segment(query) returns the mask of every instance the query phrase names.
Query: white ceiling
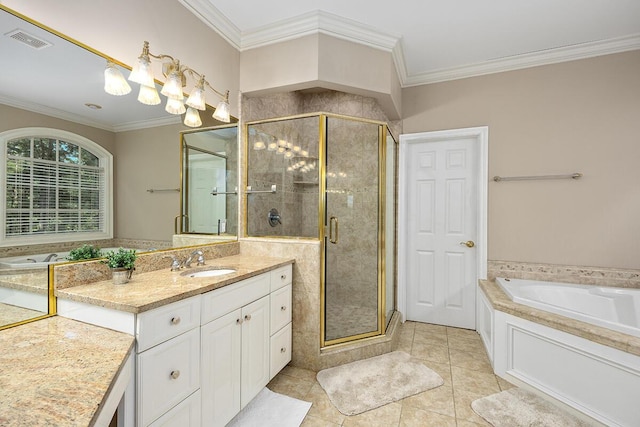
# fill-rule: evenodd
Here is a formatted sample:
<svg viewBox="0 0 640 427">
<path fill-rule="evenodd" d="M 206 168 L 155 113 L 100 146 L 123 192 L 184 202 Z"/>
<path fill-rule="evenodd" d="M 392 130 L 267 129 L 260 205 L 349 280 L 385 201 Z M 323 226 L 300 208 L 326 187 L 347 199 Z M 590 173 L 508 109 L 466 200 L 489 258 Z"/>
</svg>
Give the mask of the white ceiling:
<svg viewBox="0 0 640 427">
<path fill-rule="evenodd" d="M 179 0 L 188 8 L 240 50 L 244 50 L 316 32 L 323 32 L 390 51 L 393 55 L 401 82 L 404 87 L 471 76 L 636 49 L 640 49 L 640 0 L 402 0 L 394 2 L 386 0 L 251 0 Z"/>
</svg>

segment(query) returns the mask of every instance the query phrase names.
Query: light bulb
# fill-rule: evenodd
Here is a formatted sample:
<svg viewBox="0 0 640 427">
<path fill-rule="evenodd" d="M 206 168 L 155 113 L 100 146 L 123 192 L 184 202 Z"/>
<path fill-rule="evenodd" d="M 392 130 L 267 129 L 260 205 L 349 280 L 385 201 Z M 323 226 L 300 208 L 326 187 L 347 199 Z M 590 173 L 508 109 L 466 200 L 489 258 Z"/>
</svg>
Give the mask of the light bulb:
<svg viewBox="0 0 640 427">
<path fill-rule="evenodd" d="M 165 83 L 160 93 L 170 98 L 182 101 L 184 97 L 182 90 L 182 79 L 181 75 L 178 71 L 174 70 L 169 73 L 169 74 Z"/>
<path fill-rule="evenodd" d="M 213 115 L 211 116 L 215 119 L 222 122 L 229 123 L 230 121 L 230 111 L 229 113 L 230 108 L 229 103 L 225 100 L 219 102 Z"/>
<path fill-rule="evenodd" d="M 309 152 L 305 150 L 302 150 L 301 153 L 302 156 L 307 157 L 309 156 Z"/>
<path fill-rule="evenodd" d="M 186 109 L 186 112 L 184 122 L 185 125 L 191 127 L 198 127 L 202 125 L 202 122 L 197 109 L 190 107 Z"/>
<path fill-rule="evenodd" d="M 179 114 L 184 114 L 186 110 L 182 100 L 178 100 L 170 98 L 167 98 L 167 103 L 165 109 L 169 113 L 178 115 Z"/>
<path fill-rule="evenodd" d="M 154 86 L 155 84 L 151 64 L 149 57 L 143 54 L 139 57 L 137 62 L 129 75 L 128 80 L 147 86 Z"/>
<path fill-rule="evenodd" d="M 291 151 L 287 151 L 284 153 L 284 157 L 287 159 L 291 159 L 293 156 L 293 152 Z"/>
<path fill-rule="evenodd" d="M 131 88 L 125 79 L 120 71 L 116 67 L 114 63 L 109 61 L 104 71 L 104 78 L 105 80 L 104 89 L 106 93 L 117 96 L 125 95 L 131 92 Z"/>
<path fill-rule="evenodd" d="M 204 76 L 192 91 L 189 96 L 186 102 L 186 105 L 195 108 L 199 110 L 205 110 L 206 108 L 205 102 L 204 85 Z"/>
<path fill-rule="evenodd" d="M 161 100 L 155 86 L 151 87 L 150 86 L 140 85 L 140 88 L 138 96 L 138 101 L 144 104 L 149 105 L 157 105 L 161 103 Z"/>
<path fill-rule="evenodd" d="M 268 144 L 268 151 L 275 151 L 277 148 L 277 144 L 276 142 L 272 142 Z"/>
<path fill-rule="evenodd" d="M 264 150 L 266 147 L 265 143 L 262 141 L 256 141 L 253 146 L 253 149 L 258 151 L 260 150 Z"/>
</svg>

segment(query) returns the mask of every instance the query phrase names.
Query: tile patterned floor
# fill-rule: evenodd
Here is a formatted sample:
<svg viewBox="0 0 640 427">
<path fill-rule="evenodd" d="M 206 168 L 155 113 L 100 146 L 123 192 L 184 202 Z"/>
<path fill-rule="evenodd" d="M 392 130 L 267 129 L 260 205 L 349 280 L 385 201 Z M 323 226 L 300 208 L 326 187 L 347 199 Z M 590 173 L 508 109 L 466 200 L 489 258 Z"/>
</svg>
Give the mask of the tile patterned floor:
<svg viewBox="0 0 640 427">
<path fill-rule="evenodd" d="M 315 378 L 315 372 L 288 366 L 269 383 L 268 387 L 273 391 L 313 403 L 302 427 L 364 426 L 371 427 L 427 427 L 431 426 L 446 427 L 473 427 L 490 425 L 474 413 L 470 406 L 473 400 L 514 386 L 494 375 L 489 361 L 479 336 L 475 331 L 407 321 L 401 328 L 399 350 L 409 353 L 440 374 L 444 380 L 443 386 L 430 390 L 355 416 L 344 416 L 333 406 Z"/>
</svg>

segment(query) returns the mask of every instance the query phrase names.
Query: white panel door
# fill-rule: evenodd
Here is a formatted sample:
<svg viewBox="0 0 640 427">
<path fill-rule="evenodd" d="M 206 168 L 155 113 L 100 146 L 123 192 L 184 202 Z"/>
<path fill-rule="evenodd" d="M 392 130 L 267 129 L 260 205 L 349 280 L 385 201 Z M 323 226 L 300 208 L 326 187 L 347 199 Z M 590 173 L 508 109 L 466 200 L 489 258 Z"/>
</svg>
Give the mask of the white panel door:
<svg viewBox="0 0 640 427">
<path fill-rule="evenodd" d="M 407 319 L 444 325 L 475 329 L 475 292 L 477 279 L 476 260 L 478 176 L 477 169 L 478 144 L 476 138 L 461 137 L 453 139 L 414 141 L 406 146 L 406 176 L 406 228 L 405 243 L 406 301 Z"/>
</svg>

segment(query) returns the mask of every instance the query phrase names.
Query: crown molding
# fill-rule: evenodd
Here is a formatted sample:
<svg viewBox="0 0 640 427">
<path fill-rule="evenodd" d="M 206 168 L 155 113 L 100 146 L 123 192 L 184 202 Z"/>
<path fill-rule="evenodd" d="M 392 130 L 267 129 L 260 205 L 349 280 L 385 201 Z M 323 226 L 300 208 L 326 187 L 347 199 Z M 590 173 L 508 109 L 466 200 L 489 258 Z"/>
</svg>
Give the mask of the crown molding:
<svg viewBox="0 0 640 427">
<path fill-rule="evenodd" d="M 219 34 L 239 51 L 247 50 L 281 42 L 313 34 L 321 33 L 386 51 L 391 53 L 402 88 L 435 83 L 564 62 L 640 49 L 640 33 L 622 37 L 578 44 L 489 60 L 481 62 L 409 75 L 400 35 L 387 34 L 358 22 L 319 10 L 282 20 L 275 23 L 251 30 L 242 32 L 227 18 L 207 0 L 178 0 L 186 7 Z"/>
<path fill-rule="evenodd" d="M 322 11 L 317 10 L 311 12 L 286 19 L 253 30 L 242 32 L 241 50 L 247 50 L 301 37 L 310 34 L 321 33 L 386 51 L 390 51 L 395 48 L 402 36 L 382 32 L 374 28 L 343 17 Z"/>
<path fill-rule="evenodd" d="M 96 128 L 112 132 L 119 132 L 131 130 L 143 129 L 152 127 L 177 124 L 181 123 L 181 118 L 177 116 L 169 116 L 156 119 L 141 121 L 124 123 L 116 125 L 109 125 L 101 122 L 90 120 L 85 117 L 50 107 L 35 103 L 27 102 L 10 97 L 0 95 L 0 103 L 12 107 L 21 109 L 71 122 Z"/>
<path fill-rule="evenodd" d="M 179 0 L 179 2 L 198 18 L 215 31 L 237 50 L 241 51 L 242 37 L 240 29 L 214 6 L 207 0 Z"/>
<path fill-rule="evenodd" d="M 516 70 L 539 66 L 590 58 L 605 55 L 640 49 L 640 33 L 633 35 L 573 45 L 495 59 L 478 63 L 438 70 L 414 75 L 400 74 L 401 68 L 397 66 L 403 88 L 408 87 L 454 80 Z"/>
</svg>

